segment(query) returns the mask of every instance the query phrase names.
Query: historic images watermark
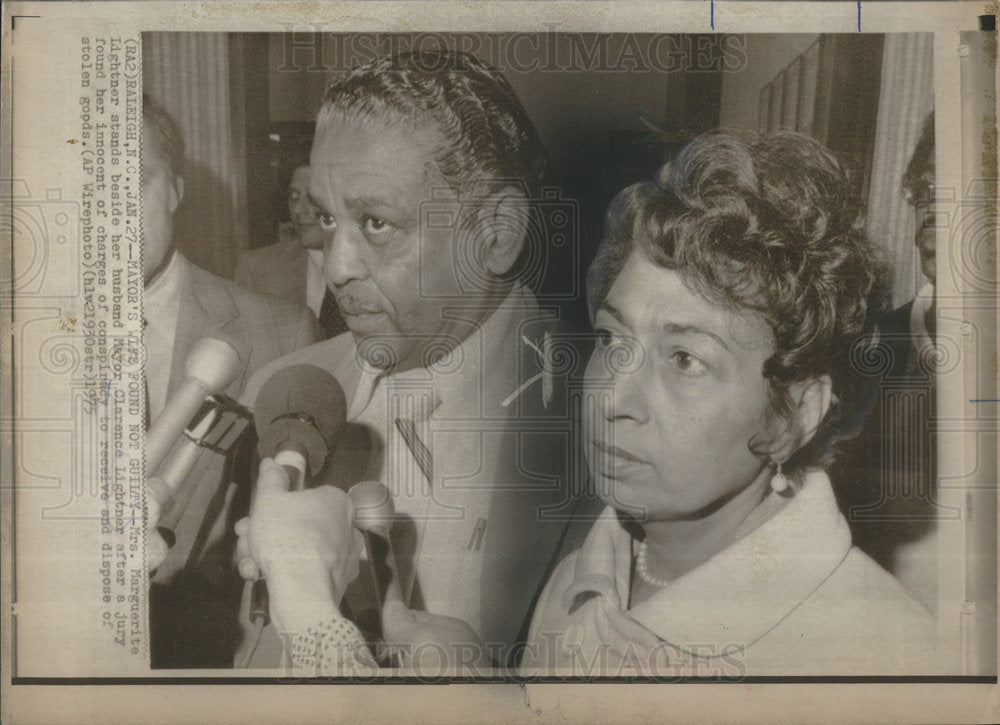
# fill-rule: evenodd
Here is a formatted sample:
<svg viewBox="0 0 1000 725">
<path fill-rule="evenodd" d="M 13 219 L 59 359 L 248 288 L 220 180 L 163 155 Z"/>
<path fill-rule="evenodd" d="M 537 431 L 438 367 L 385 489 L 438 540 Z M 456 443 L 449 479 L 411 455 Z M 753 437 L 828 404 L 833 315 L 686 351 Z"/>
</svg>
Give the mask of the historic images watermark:
<svg viewBox="0 0 1000 725">
<path fill-rule="evenodd" d="M 447 49 L 473 54 L 503 73 L 556 73 L 579 72 L 617 73 L 663 73 L 683 71 L 708 72 L 733 72 L 745 68 L 748 62 L 745 36 L 739 35 L 640 33 L 603 34 L 566 32 L 553 23 L 544 32 L 528 33 L 338 33 L 332 25 L 287 23 L 283 25 L 282 62 L 277 72 L 330 72 L 343 71 L 377 58 L 404 53 Z M 426 59 L 427 71 L 443 70 L 441 56 Z"/>
</svg>

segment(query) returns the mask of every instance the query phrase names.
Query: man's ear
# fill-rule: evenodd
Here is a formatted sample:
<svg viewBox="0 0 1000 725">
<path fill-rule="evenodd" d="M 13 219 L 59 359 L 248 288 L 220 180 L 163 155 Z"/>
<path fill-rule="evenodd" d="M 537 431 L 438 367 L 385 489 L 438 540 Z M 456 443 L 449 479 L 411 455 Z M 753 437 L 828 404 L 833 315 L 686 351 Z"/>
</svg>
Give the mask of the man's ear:
<svg viewBox="0 0 1000 725">
<path fill-rule="evenodd" d="M 832 403 L 832 382 L 829 374 L 798 383 L 793 384 L 789 390 L 795 405 L 797 440 L 788 442 L 789 448 L 785 453 L 784 458 L 790 456 L 793 452 L 806 445 L 814 436 Z"/>
<path fill-rule="evenodd" d="M 184 189 L 184 182 L 183 178 L 178 176 L 173 179 L 173 183 L 171 185 L 173 192 L 170 199 L 169 210 L 171 215 L 175 213 L 183 197 Z"/>
<path fill-rule="evenodd" d="M 480 251 L 483 267 L 495 277 L 501 277 L 510 271 L 520 255 L 524 245 L 529 223 L 529 204 L 522 191 L 514 187 L 507 187 L 487 198 L 480 207 L 479 222 L 484 232 L 482 239 L 486 246 Z"/>
</svg>

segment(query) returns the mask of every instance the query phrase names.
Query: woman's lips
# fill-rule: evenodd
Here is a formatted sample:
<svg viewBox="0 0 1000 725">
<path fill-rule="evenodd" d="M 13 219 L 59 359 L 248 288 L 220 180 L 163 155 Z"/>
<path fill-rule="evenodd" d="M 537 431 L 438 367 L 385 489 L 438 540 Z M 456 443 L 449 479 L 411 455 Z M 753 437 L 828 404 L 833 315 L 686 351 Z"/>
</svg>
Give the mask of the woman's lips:
<svg viewBox="0 0 1000 725">
<path fill-rule="evenodd" d="M 648 465 L 648 462 L 636 456 L 630 452 L 617 446 L 609 446 L 597 440 L 592 440 L 591 444 L 598 453 L 596 467 L 601 474 L 607 477 L 615 477 L 635 467 Z"/>
</svg>

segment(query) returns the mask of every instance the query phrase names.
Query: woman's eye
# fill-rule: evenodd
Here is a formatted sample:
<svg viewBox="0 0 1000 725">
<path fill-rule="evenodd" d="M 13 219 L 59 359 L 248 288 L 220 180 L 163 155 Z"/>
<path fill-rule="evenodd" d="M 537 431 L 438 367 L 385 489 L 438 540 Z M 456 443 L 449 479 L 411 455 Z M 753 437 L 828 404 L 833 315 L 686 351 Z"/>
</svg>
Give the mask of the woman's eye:
<svg viewBox="0 0 1000 725">
<path fill-rule="evenodd" d="M 366 216 L 363 221 L 363 228 L 365 232 L 376 234 L 384 233 L 390 230 L 393 226 L 388 222 L 373 216 Z"/>
<path fill-rule="evenodd" d="M 317 212 L 316 217 L 318 223 L 322 230 L 327 231 L 333 231 L 336 227 L 336 222 L 332 215 L 324 212 Z"/>
<path fill-rule="evenodd" d="M 691 375 L 699 375 L 707 371 L 707 367 L 703 361 L 691 354 L 685 351 L 677 351 L 672 354 L 670 359 L 672 363 L 681 373 Z"/>
<path fill-rule="evenodd" d="M 595 329 L 596 347 L 602 349 L 609 347 L 612 343 L 613 339 L 611 332 L 605 329 Z"/>
</svg>

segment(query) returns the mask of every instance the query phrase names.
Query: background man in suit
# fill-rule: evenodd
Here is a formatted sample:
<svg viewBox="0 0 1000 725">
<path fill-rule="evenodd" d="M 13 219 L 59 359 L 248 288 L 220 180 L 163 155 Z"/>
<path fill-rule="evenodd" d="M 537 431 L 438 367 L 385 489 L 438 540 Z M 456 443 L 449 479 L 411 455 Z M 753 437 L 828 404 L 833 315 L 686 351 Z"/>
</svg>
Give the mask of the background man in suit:
<svg viewBox="0 0 1000 725">
<path fill-rule="evenodd" d="M 146 360 L 145 373 L 149 419 L 154 421 L 183 379 L 186 360 L 194 344 L 202 337 L 220 336 L 239 348 L 243 369 L 225 393 L 237 398 L 249 376 L 261 365 L 319 339 L 314 319 L 306 308 L 261 296 L 196 267 L 174 248 L 173 217 L 183 197 L 184 141 L 175 121 L 156 103 L 144 95 L 142 167 L 144 304 Z M 235 492 L 229 481 L 227 457 L 205 450 L 170 508 L 162 511 L 154 495 L 149 497 L 151 521 L 170 521 L 175 543 L 155 571 L 151 593 L 151 633 L 153 667 L 205 667 L 230 665 L 233 636 L 233 593 L 240 590 L 232 566 L 233 536 L 221 513 Z"/>
<path fill-rule="evenodd" d="M 922 273 L 927 280 L 914 299 L 888 313 L 879 325 L 880 347 L 884 363 L 877 400 L 858 437 L 843 444 L 844 453 L 835 462 L 832 471 L 856 544 L 907 586 L 931 610 L 937 603 L 936 439 L 930 433 L 936 412 L 935 359 L 936 307 L 935 302 L 937 222 L 934 205 L 935 161 L 934 112 L 926 118 L 920 137 L 902 179 L 902 192 L 914 212 L 916 245 Z"/>
<path fill-rule="evenodd" d="M 545 170 L 544 149 L 526 113 L 505 78 L 469 54 L 429 51 L 378 60 L 357 68 L 330 90 L 319 116 L 312 154 L 310 190 L 325 237 L 324 258 L 327 284 L 336 296 L 351 332 L 295 353 L 263 369 L 248 386 L 247 400 L 272 372 L 290 364 L 309 363 L 330 370 L 346 391 L 349 425 L 318 479 L 344 487 L 357 480 L 378 479 L 392 492 L 397 514 L 391 531 L 404 607 L 383 621 L 385 638 L 417 646 L 424 641 L 471 644 L 479 638 L 493 646 L 489 659 L 503 662 L 523 637 L 531 602 L 549 569 L 570 511 L 568 471 L 569 431 L 555 424 L 568 419 L 564 385 L 552 385 L 553 311 L 541 309 L 531 291 L 519 281 L 530 268 L 525 261 L 546 249 L 539 205 Z M 267 497 L 274 507 L 260 505 L 249 523 L 251 548 L 266 544 L 251 532 L 267 530 L 300 551 L 264 569 L 270 586 L 272 619 L 284 634 L 304 633 L 340 603 L 327 562 L 316 563 L 339 535 L 337 510 L 318 516 L 334 495 L 328 487 Z M 345 599 L 366 636 L 377 635 L 378 613 L 363 593 L 364 573 Z M 276 667 L 280 644 L 268 628 L 251 664 Z M 310 611 L 316 588 L 335 599 Z M 302 581 L 311 592 L 290 592 L 282 584 Z M 259 562 L 271 561 L 271 553 L 258 550 Z M 256 644 L 248 626 L 247 650 Z"/>
<path fill-rule="evenodd" d="M 323 235 L 318 222 L 316 207 L 310 202 L 308 194 L 310 174 L 308 147 L 291 154 L 285 162 L 282 175 L 287 187 L 287 198 L 290 222 L 279 224 L 279 242 L 246 252 L 239 259 L 235 276 L 237 282 L 253 290 L 281 299 L 307 305 L 318 318 L 326 339 L 348 331 L 333 294 L 327 289 L 323 273 Z"/>
</svg>

